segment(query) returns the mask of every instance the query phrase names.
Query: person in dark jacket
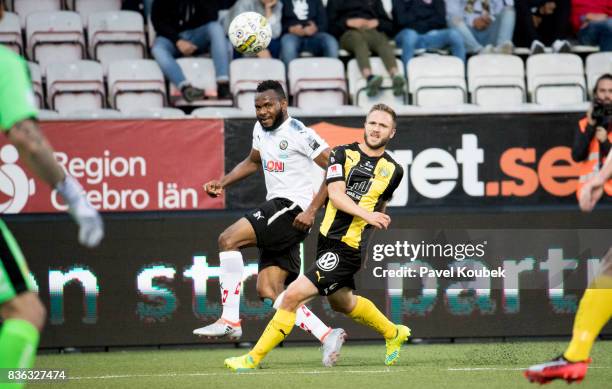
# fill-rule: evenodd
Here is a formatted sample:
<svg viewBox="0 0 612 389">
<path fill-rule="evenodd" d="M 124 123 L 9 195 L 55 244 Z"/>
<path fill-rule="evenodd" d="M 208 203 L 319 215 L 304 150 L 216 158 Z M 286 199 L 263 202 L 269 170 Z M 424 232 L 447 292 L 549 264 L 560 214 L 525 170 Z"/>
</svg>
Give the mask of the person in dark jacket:
<svg viewBox="0 0 612 389">
<path fill-rule="evenodd" d="M 324 6 L 321 0 L 283 0 L 283 10 L 282 25 L 284 34 L 281 39 L 281 52 L 280 56 L 287 67 L 293 59 L 298 57 L 300 52 L 305 51 L 309 52 L 316 56 L 320 56 L 338 58 L 338 43 L 334 37 L 327 32 L 327 14 Z"/>
<path fill-rule="evenodd" d="M 339 38 L 340 46 L 355 56 L 362 74 L 367 81 L 366 92 L 369 97 L 373 97 L 379 93 L 383 80 L 382 76 L 373 74 L 369 60 L 370 52 L 378 54 L 382 60 L 393 81 L 393 94 L 400 97 L 404 92 L 405 81 L 396 65 L 394 49 L 388 41 L 393 32 L 393 24 L 383 7 L 380 0 L 329 0 L 327 7 L 330 33 Z"/>
<path fill-rule="evenodd" d="M 152 50 L 153 56 L 160 66 L 165 75 L 181 92 L 186 101 L 192 101 L 204 98 L 204 91 L 191 85 L 187 80 L 176 60 L 177 57 L 191 56 L 209 50 L 214 63 L 217 85 L 217 93 L 219 98 L 224 99 L 231 98 L 229 87 L 229 66 L 231 49 L 222 26 L 217 20 L 222 4 L 220 0 L 154 0 L 152 12 L 152 21 L 157 34 Z"/>
<path fill-rule="evenodd" d="M 445 4 L 444 0 L 393 0 L 393 20 L 398 33 L 395 38 L 398 47 L 402 48 L 402 61 L 405 67 L 414 54 L 416 49 L 436 49 L 449 47 L 452 54 L 465 62 L 466 56 L 466 49 L 460 32 L 454 29 L 447 28 Z"/>
</svg>

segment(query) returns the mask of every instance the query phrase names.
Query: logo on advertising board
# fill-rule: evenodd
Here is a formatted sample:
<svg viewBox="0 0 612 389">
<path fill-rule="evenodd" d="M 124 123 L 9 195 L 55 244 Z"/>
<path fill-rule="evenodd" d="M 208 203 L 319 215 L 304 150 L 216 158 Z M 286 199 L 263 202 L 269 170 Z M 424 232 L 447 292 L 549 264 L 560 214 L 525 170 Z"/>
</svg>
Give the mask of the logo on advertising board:
<svg viewBox="0 0 612 389">
<path fill-rule="evenodd" d="M 223 123 L 218 120 L 201 120 L 169 121 L 127 121 L 92 121 L 42 122 L 42 128 L 54 148 L 56 159 L 65 172 L 76 178 L 83 187 L 90 202 L 97 210 L 114 212 L 139 211 L 187 210 L 223 208 L 223 198 L 212 199 L 205 195 L 201 188 L 204 183 L 223 174 Z M 0 150 L 0 213 L 17 213 L 60 212 L 68 209 L 60 195 L 42 181 L 29 178 L 16 147 L 6 143 Z M 96 132 L 96 141 L 92 141 L 91 132 Z M 176 134 L 190 134 L 183 137 Z"/>
</svg>

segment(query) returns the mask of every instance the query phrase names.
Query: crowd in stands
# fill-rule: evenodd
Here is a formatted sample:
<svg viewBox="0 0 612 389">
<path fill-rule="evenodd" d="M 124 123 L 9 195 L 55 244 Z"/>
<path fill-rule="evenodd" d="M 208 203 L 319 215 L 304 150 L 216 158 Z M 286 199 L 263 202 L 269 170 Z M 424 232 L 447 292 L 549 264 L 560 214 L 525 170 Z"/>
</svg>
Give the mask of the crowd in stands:
<svg viewBox="0 0 612 389">
<path fill-rule="evenodd" d="M 395 61 L 395 47 L 401 49 L 401 59 L 404 67 L 418 52 L 443 49 L 465 62 L 467 54 L 490 53 L 512 54 L 515 46 L 529 47 L 531 54 L 543 53 L 549 45 L 553 52 L 571 52 L 571 40 L 576 44 L 598 46 L 601 51 L 612 51 L 612 0 L 392 0 L 390 9 L 385 9 L 381 0 L 179 0 L 144 0 L 140 6 L 148 17 L 149 11 L 158 36 L 153 47 L 153 55 L 169 80 L 179 87 L 189 101 L 202 96 L 203 92 L 185 84 L 185 79 L 173 58 L 208 50 L 214 60 L 221 99 L 230 93 L 227 87 L 228 61 L 240 55 L 232 53 L 228 42 L 220 42 L 221 29 L 227 31 L 231 20 L 238 14 L 248 11 L 259 12 L 267 17 L 272 27 L 272 41 L 268 49 L 258 54 L 259 57 L 279 58 L 287 65 L 304 52 L 323 57 L 338 57 L 340 47 L 356 58 L 362 75 L 367 79 L 367 94 L 374 97 L 382 86 L 382 76 L 372 73 L 369 57 L 374 53 L 381 58 L 392 79 L 394 94 L 401 95 L 405 81 Z M 126 6 L 137 7 L 137 2 L 126 0 Z"/>
<path fill-rule="evenodd" d="M 597 46 L 599 51 L 612 51 L 612 0 L 119 0 L 123 9 L 141 12 L 149 29 L 155 32 L 149 44 L 151 51 L 146 54 L 155 60 L 166 78 L 188 103 L 211 97 L 208 92 L 191 84 L 177 60 L 182 57 L 208 56 L 213 60 L 216 79 L 216 97 L 220 100 L 231 100 L 230 73 L 232 60 L 241 56 L 232 47 L 227 36 L 229 24 L 241 12 L 254 11 L 266 16 L 272 28 L 272 40 L 267 49 L 258 53 L 256 57 L 281 59 L 288 71 L 290 63 L 301 56 L 355 58 L 359 72 L 366 82 L 365 91 L 369 98 L 378 95 L 383 85 L 382 67 L 373 66 L 371 57 L 379 57 L 391 79 L 384 84 L 398 97 L 406 92 L 408 62 L 425 52 L 448 54 L 457 58 L 465 65 L 469 56 L 480 54 L 513 54 L 517 47 L 527 48 L 530 55 L 547 52 L 570 53 L 575 45 Z M 14 8 L 15 0 L 0 0 L 12 3 Z M 61 0 L 68 3 L 79 0 Z"/>
</svg>

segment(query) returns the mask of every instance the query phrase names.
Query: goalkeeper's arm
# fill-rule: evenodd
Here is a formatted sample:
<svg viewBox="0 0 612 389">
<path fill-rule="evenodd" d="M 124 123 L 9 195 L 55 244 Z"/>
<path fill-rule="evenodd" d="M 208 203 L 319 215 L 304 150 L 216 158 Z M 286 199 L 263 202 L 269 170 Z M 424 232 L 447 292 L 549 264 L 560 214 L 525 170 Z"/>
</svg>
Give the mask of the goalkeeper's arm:
<svg viewBox="0 0 612 389">
<path fill-rule="evenodd" d="M 69 211 L 79 226 L 79 242 L 88 247 L 93 247 L 99 244 L 104 235 L 103 224 L 99 214 L 91 205 L 83 193 L 83 189 L 75 179 L 65 173 L 54 157 L 52 147 L 39 129 L 37 124 L 34 120 L 26 119 L 15 124 L 10 130 L 7 135 L 10 142 L 15 145 L 28 166 L 35 174 L 52 187 L 57 189 L 69 206 Z"/>
</svg>

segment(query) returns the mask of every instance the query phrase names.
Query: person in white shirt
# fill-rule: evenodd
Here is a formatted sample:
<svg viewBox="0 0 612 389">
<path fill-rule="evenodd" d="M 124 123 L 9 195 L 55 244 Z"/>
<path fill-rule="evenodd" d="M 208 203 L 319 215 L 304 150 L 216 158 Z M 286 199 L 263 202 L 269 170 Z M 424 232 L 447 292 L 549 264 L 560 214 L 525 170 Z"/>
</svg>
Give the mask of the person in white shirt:
<svg viewBox="0 0 612 389">
<path fill-rule="evenodd" d="M 315 131 L 288 115 L 286 94 L 278 81 L 266 80 L 258 85 L 255 103 L 257 122 L 254 127 L 252 148 L 247 158 L 218 180 L 211 181 L 205 184 L 205 191 L 211 196 L 216 197 L 223 194 L 224 189 L 263 168 L 267 193 L 265 202 L 226 229 L 219 237 L 220 260 L 221 272 L 220 277 L 223 311 L 221 318 L 213 324 L 194 330 L 194 334 L 204 337 L 238 339 L 242 333 L 239 316 L 240 295 L 244 264 L 240 249 L 257 245 L 260 252 L 257 289 L 260 299 L 276 308 L 281 304 L 285 287 L 299 276 L 300 266 L 299 245 L 306 238 L 313 223 L 316 211 L 322 206 L 327 196 L 327 192 L 314 187 L 309 172 L 313 162 L 322 168 L 326 168 L 330 152 L 329 146 Z M 323 343 L 323 365 L 333 367 L 346 336 L 345 330 L 329 328 L 304 305 L 298 311 L 297 326 L 311 333 Z"/>
</svg>

